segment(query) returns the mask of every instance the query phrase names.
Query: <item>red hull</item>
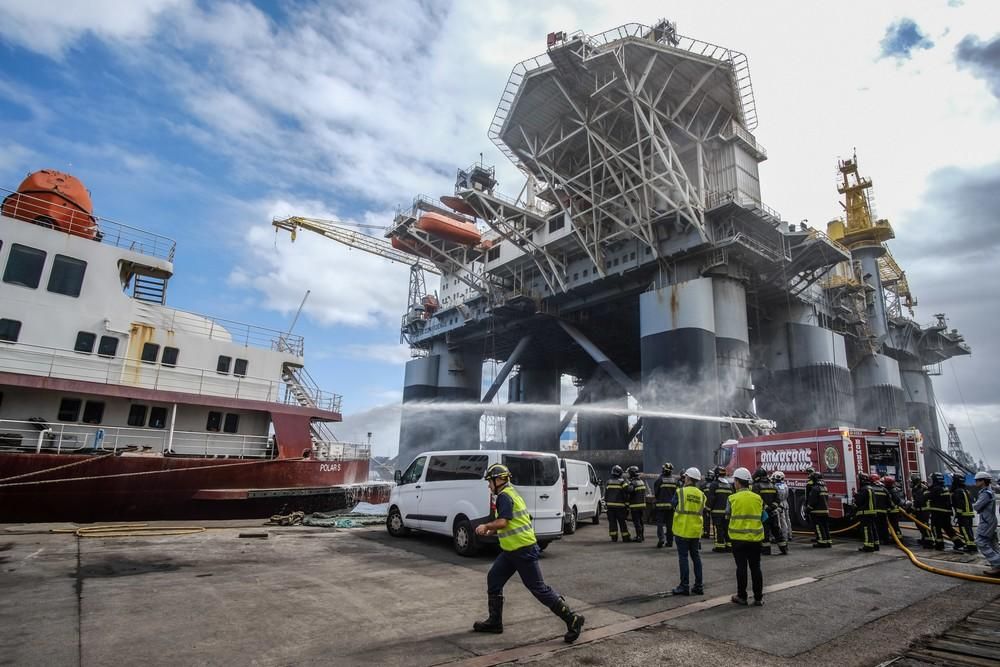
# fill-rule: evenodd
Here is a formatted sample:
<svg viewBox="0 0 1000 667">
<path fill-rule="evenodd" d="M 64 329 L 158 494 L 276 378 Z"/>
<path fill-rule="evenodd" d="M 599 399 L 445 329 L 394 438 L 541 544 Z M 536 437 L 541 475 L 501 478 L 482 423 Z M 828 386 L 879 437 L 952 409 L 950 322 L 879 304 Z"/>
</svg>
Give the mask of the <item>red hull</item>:
<svg viewBox="0 0 1000 667">
<path fill-rule="evenodd" d="M 267 460 L 211 459 L 190 457 L 132 456 L 105 456 L 85 454 L 0 453 L 0 522 L 72 521 L 77 522 L 139 520 L 261 518 L 278 512 L 338 510 L 362 500 L 382 503 L 388 488 L 363 486 L 368 478 L 368 460 L 332 461 L 275 459 Z M 40 472 L 72 463 L 79 464 L 48 472 Z"/>
</svg>

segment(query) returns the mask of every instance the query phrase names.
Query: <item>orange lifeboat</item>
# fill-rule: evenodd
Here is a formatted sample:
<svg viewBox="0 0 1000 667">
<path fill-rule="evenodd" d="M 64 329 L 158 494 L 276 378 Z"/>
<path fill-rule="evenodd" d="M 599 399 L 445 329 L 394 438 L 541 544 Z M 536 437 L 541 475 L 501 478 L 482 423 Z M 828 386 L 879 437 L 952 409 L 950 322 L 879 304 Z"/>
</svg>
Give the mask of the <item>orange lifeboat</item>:
<svg viewBox="0 0 1000 667">
<path fill-rule="evenodd" d="M 443 203 L 456 212 L 469 216 L 476 217 L 477 213 L 467 201 L 457 196 L 446 195 L 439 198 Z"/>
<path fill-rule="evenodd" d="M 84 238 L 93 239 L 97 237 L 98 230 L 89 193 L 80 180 L 71 175 L 53 170 L 41 170 L 28 175 L 20 185 L 17 192 L 4 199 L 2 206 L 2 215 L 56 229 Z"/>
<path fill-rule="evenodd" d="M 417 245 L 413 240 L 403 239 L 393 236 L 390 240 L 392 247 L 398 250 L 414 255 L 422 257 L 427 257 L 428 253 L 421 247 Z"/>
<path fill-rule="evenodd" d="M 462 221 L 434 212 L 427 212 L 422 215 L 416 224 L 417 228 L 430 234 L 462 245 L 473 246 L 478 245 L 481 240 L 481 235 L 474 224 Z"/>
</svg>

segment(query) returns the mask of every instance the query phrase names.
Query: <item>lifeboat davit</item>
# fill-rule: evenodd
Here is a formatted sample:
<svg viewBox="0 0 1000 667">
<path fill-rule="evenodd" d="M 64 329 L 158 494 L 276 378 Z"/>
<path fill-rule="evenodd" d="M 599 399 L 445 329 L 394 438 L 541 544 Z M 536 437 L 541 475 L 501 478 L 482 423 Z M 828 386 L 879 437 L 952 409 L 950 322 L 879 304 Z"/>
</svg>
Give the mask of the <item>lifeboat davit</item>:
<svg viewBox="0 0 1000 667">
<path fill-rule="evenodd" d="M 390 240 L 392 247 L 398 250 L 420 257 L 428 257 L 426 250 L 413 241 L 407 239 L 403 239 L 393 236 Z"/>
<path fill-rule="evenodd" d="M 97 237 L 98 230 L 89 193 L 81 181 L 72 175 L 53 170 L 40 170 L 27 176 L 18 188 L 17 192 L 5 198 L 2 205 L 2 215 L 56 229 L 84 238 L 93 239 Z"/>
<path fill-rule="evenodd" d="M 436 212 L 426 212 L 421 216 L 416 225 L 417 228 L 434 236 L 463 245 L 472 246 L 478 245 L 481 241 L 481 235 L 474 224 L 454 219 Z"/>
</svg>

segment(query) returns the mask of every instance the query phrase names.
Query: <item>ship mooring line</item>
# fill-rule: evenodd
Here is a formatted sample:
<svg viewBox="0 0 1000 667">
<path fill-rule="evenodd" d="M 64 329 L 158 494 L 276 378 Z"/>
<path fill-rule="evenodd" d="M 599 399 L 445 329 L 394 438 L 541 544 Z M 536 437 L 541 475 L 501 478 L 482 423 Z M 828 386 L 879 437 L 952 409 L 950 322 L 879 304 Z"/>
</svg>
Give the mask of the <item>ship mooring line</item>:
<svg viewBox="0 0 1000 667">
<path fill-rule="evenodd" d="M 584 631 L 572 646 L 568 646 L 560 639 L 553 639 L 503 650 L 493 653 L 466 659 L 443 663 L 455 667 L 490 667 L 527 658 L 537 658 L 555 654 L 573 647 L 600 641 L 629 632 L 661 624 L 671 620 L 720 606 L 732 604 L 730 594 L 688 604 L 652 614 L 631 619 Z M 818 582 L 816 577 L 805 577 L 771 585 L 764 588 L 764 593 L 771 593 L 808 584 Z"/>
</svg>

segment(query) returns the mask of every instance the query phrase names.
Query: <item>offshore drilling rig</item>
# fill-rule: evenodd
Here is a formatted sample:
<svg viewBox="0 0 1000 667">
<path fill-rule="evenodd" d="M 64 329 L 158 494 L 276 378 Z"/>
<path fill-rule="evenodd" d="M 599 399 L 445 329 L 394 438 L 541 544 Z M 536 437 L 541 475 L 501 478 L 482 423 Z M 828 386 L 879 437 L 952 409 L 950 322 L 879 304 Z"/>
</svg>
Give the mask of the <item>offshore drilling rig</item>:
<svg viewBox="0 0 1000 667">
<path fill-rule="evenodd" d="M 397 215 L 387 235 L 394 248 L 433 264 L 441 275 L 439 295 L 421 294 L 422 281 L 411 279 L 410 305 L 401 330 L 415 356 L 406 366 L 403 401 L 482 402 L 486 409 L 505 381 L 510 402 L 559 405 L 561 374 L 572 375 L 579 389 L 577 404 L 625 405 L 630 395 L 642 408 L 741 419 L 727 424 L 680 417 L 645 417 L 630 426 L 626 415 L 578 414 L 577 431 L 580 450 L 624 449 L 639 434 L 645 471 L 658 470 L 663 461 L 706 466 L 722 440 L 741 435 L 741 424 L 760 416 L 776 420 L 781 431 L 834 426 L 920 428 L 929 447 L 942 447 L 930 373 L 939 362 L 971 350 L 940 314 L 932 327 L 914 322 L 907 278 L 884 245 L 893 235 L 891 224 L 873 215 L 870 180 L 859 175 L 856 157 L 839 163 L 844 219 L 831 222 L 827 232 L 788 222 L 762 202 L 758 166 L 768 155 L 752 134 L 758 122 L 746 55 L 679 34 L 671 22 L 628 24 L 597 35 L 550 33 L 545 53 L 515 65 L 489 129 L 489 137 L 526 177 L 516 199 L 499 193 L 494 168 L 480 164 L 458 171 L 454 193 L 435 201 L 421 196 Z M 400 437 L 400 468 L 422 449 L 474 449 L 481 440 L 479 412 L 441 413 L 438 405 L 432 416 L 404 409 Z M 555 450 L 574 410 L 568 414 L 513 411 L 506 419 L 506 446 L 511 449 Z M 482 368 L 486 359 L 504 365 L 484 393 Z"/>
</svg>

